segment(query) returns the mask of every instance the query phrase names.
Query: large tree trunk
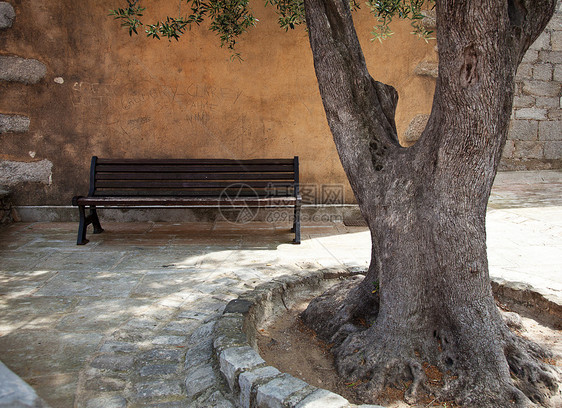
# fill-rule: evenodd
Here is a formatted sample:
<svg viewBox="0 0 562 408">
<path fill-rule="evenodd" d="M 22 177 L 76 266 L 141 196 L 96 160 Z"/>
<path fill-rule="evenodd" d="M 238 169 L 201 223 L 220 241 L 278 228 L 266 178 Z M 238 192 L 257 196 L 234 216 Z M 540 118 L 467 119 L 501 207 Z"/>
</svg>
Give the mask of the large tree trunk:
<svg viewBox="0 0 562 408">
<path fill-rule="evenodd" d="M 555 0 L 453 0 L 437 2 L 437 28 L 440 65 L 433 107 L 429 122 L 418 143 L 407 150 L 398 144 L 394 119 L 397 95 L 393 88 L 375 81 L 369 76 L 353 24 L 348 0 L 305 0 L 307 22 L 319 85 L 328 120 L 342 163 L 371 232 L 373 250 L 371 264 L 364 281 L 333 290 L 312 302 L 303 316 L 324 338 L 335 343 L 336 364 L 341 375 L 362 383 L 361 389 L 366 398 L 376 398 L 391 384 L 409 383 L 406 399 L 415 400 L 421 391 L 468 406 L 526 406 L 533 401 L 544 405 L 557 386 L 554 374 L 540 359 L 544 353 L 511 333 L 503 321 L 492 297 L 487 264 L 485 225 L 486 206 L 506 138 L 513 97 L 515 72 L 523 54 L 544 28 L 554 10 Z M 444 376 L 438 384 L 430 385 L 425 377 L 429 366 Z"/>
</svg>

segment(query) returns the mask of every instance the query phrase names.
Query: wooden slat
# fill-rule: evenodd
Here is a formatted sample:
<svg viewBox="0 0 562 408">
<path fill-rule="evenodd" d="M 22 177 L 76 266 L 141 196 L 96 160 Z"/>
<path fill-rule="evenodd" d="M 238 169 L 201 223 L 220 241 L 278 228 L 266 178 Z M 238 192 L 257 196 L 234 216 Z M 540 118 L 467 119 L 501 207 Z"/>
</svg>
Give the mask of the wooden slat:
<svg viewBox="0 0 562 408">
<path fill-rule="evenodd" d="M 257 198 L 254 199 L 244 198 L 228 200 L 221 200 L 216 198 L 198 197 L 144 197 L 140 198 L 136 197 L 81 197 L 77 199 L 77 205 L 88 205 L 105 206 L 109 207 L 114 206 L 122 207 L 133 206 L 195 206 L 205 205 L 216 206 L 222 205 L 243 206 L 294 206 L 298 198 L 292 197 L 279 197 Z"/>
<path fill-rule="evenodd" d="M 292 187 L 291 189 L 281 189 L 273 191 L 266 189 L 231 190 L 225 189 L 185 190 L 174 190 L 154 189 L 150 190 L 128 189 L 130 190 L 123 189 L 119 190 L 115 189 L 97 190 L 93 197 L 163 197 L 167 196 L 172 197 L 198 197 L 198 196 L 213 197 L 289 197 L 294 196 Z"/>
<path fill-rule="evenodd" d="M 179 165 L 163 164 L 148 165 L 138 164 L 98 164 L 96 167 L 96 172 L 158 172 L 196 172 L 200 173 L 235 172 L 287 172 L 293 172 L 293 165 L 265 165 L 261 164 L 253 165 L 209 165 L 197 165 L 177 164 Z"/>
<path fill-rule="evenodd" d="M 182 189 L 205 189 L 209 188 L 216 189 L 233 189 L 256 188 L 283 188 L 292 187 L 293 183 L 282 182 L 260 181 L 247 181 L 243 183 L 223 182 L 208 182 L 186 181 L 152 180 L 98 180 L 96 184 L 96 189 L 113 188 L 153 189 L 173 188 Z"/>
<path fill-rule="evenodd" d="M 273 181 L 280 180 L 294 180 L 294 173 L 167 173 L 163 174 L 159 173 L 96 173 L 95 180 L 164 180 L 226 180 L 240 181 L 253 180 L 269 180 Z"/>
<path fill-rule="evenodd" d="M 164 165 L 168 164 L 172 165 L 185 164 L 191 165 L 210 164 L 214 164 L 223 165 L 227 164 L 232 165 L 252 165 L 273 164 L 271 165 L 280 164 L 288 164 L 292 165 L 294 159 L 247 159 L 243 160 L 229 159 L 119 159 L 97 158 L 97 164 L 157 164 Z"/>
</svg>

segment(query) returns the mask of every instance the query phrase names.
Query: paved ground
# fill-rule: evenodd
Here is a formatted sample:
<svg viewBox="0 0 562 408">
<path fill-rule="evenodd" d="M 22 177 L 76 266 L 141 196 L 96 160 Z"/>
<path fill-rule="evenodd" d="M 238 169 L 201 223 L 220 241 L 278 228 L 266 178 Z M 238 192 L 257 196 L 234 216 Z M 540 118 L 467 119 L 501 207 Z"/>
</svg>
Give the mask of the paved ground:
<svg viewBox="0 0 562 408">
<path fill-rule="evenodd" d="M 25 380 L 54 408 L 79 407 L 231 407 L 225 388 L 210 369 L 190 377 L 189 381 L 206 383 L 207 392 L 192 400 L 185 394 L 186 367 L 196 361 L 211 364 L 210 350 L 191 347 L 209 336 L 214 320 L 230 299 L 262 282 L 283 274 L 299 274 L 320 268 L 367 268 L 370 251 L 369 233 L 363 227 L 347 227 L 340 223 L 303 226 L 303 244 L 292 245 L 288 225 L 276 226 L 266 223 L 235 225 L 224 222 L 207 224 L 137 223 L 103 223 L 106 233 L 90 236 L 91 242 L 85 246 L 75 246 L 77 223 L 19 223 L 0 230 L 0 360 Z M 562 172 L 521 172 L 499 174 L 488 212 L 488 241 L 491 275 L 511 281 L 525 282 L 554 298 L 562 298 Z"/>
</svg>

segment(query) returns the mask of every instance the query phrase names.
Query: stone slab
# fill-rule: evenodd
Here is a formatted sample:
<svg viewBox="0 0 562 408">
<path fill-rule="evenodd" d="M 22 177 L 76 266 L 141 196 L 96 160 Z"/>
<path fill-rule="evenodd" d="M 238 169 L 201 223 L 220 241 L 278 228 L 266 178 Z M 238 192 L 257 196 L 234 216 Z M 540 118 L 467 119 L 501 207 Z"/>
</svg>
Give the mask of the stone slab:
<svg viewBox="0 0 562 408">
<path fill-rule="evenodd" d="M 13 7 L 10 3 L 6 2 L 0 2 L 0 29 L 10 28 L 16 16 L 16 14 Z"/>
<path fill-rule="evenodd" d="M 39 82 L 46 75 L 47 67 L 41 62 L 37 60 L 13 56 L 0 56 L 0 80 L 14 82 L 20 82 L 28 84 L 34 84 Z"/>
<path fill-rule="evenodd" d="M 237 389 L 238 377 L 241 372 L 256 367 L 265 363 L 265 362 L 254 349 L 248 346 L 243 347 L 236 347 L 224 350 L 220 353 L 219 360 L 220 370 L 225 377 L 231 390 Z"/>
<path fill-rule="evenodd" d="M 193 398 L 197 396 L 212 386 L 217 379 L 214 370 L 210 364 L 206 364 L 189 371 L 188 371 L 185 382 L 186 388 L 186 393 L 189 398 Z"/>
<path fill-rule="evenodd" d="M 294 408 L 348 408 L 350 404 L 348 400 L 339 395 L 324 389 L 318 389 L 298 403 Z"/>
<path fill-rule="evenodd" d="M 281 372 L 275 368 L 270 366 L 262 367 L 241 373 L 239 377 L 240 397 L 240 403 L 243 408 L 250 408 L 254 399 L 255 388 L 256 384 L 263 384 L 276 377 L 281 375 Z"/>
<path fill-rule="evenodd" d="M 0 134 L 9 132 L 18 133 L 23 133 L 28 131 L 30 126 L 30 118 L 25 116 L 19 115 L 10 115 L 0 114 Z"/>
<path fill-rule="evenodd" d="M 274 379 L 265 384 L 258 387 L 256 397 L 256 404 L 258 408 L 284 408 L 284 401 L 293 394 L 308 386 L 308 384 L 301 380 L 287 374 L 283 374 L 282 376 Z"/>
<path fill-rule="evenodd" d="M 22 162 L 6 160 L 0 161 L 0 184 L 10 186 L 14 186 L 21 183 L 28 182 L 34 182 L 49 185 L 51 184 L 52 170 L 52 164 L 49 160 L 45 159 L 44 160 L 32 162 Z"/>
</svg>

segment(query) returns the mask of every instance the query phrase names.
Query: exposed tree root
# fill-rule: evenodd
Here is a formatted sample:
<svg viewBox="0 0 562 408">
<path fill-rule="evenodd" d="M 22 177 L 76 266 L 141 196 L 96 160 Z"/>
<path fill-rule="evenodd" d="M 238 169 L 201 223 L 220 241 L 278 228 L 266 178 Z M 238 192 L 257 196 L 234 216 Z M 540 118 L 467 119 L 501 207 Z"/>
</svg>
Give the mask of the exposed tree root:
<svg viewBox="0 0 562 408">
<path fill-rule="evenodd" d="M 376 318 L 378 310 L 378 297 L 375 290 L 368 291 L 362 283 L 363 277 L 355 276 L 334 286 L 321 295 L 311 301 L 308 307 L 302 314 L 303 321 L 316 332 L 318 336 L 329 343 L 337 345 L 342 343 L 349 334 L 368 327 Z"/>
<path fill-rule="evenodd" d="M 356 385 L 355 389 L 366 403 L 385 403 L 389 387 L 404 391 L 404 400 L 411 404 L 436 399 L 442 401 L 453 401 L 461 407 L 525 407 L 533 406 L 551 407 L 549 400 L 557 391 L 561 376 L 557 369 L 547 363 L 550 353 L 534 343 L 512 333 L 500 318 L 496 324 L 498 336 L 489 351 L 489 355 L 479 356 L 465 354 L 471 347 L 462 347 L 462 343 L 446 340 L 451 334 L 447 327 L 433 331 L 433 335 L 410 325 L 399 332 L 388 330 L 390 326 L 376 320 L 378 309 L 378 299 L 374 296 L 365 296 L 365 288 L 357 278 L 338 285 L 314 300 L 303 314 L 303 320 L 323 339 L 332 344 L 338 373 L 348 381 Z M 517 327 L 517 318 L 508 314 L 508 322 L 511 327 Z M 365 310 L 372 312 L 366 316 Z"/>
</svg>

